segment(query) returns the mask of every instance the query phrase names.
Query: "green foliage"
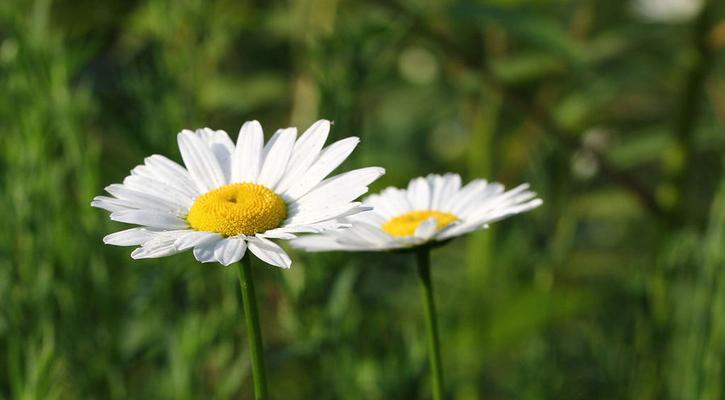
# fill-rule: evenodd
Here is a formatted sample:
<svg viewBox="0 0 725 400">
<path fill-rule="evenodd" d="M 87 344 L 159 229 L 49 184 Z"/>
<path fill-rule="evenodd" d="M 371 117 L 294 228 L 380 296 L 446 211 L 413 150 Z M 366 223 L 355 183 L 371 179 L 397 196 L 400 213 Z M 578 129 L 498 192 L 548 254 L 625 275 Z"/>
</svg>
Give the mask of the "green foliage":
<svg viewBox="0 0 725 400">
<path fill-rule="evenodd" d="M 179 161 L 174 135 L 181 129 L 209 126 L 235 134 L 244 119 L 259 119 L 268 130 L 295 124 L 303 128 L 322 117 L 335 120 L 332 137 L 356 135 L 364 140 L 347 166 L 382 165 L 389 171 L 372 189 L 405 184 L 413 176 L 449 171 L 514 184 L 528 181 L 546 202 L 539 210 L 500 223 L 433 252 L 433 275 L 439 307 L 447 395 L 453 399 L 718 399 L 725 396 L 725 188 L 723 177 L 725 116 L 722 5 L 710 1 L 700 17 L 676 23 L 648 21 L 635 14 L 629 1 L 388 1 L 302 0 L 294 2 L 171 0 L 120 1 L 10 0 L 0 2 L 0 377 L 0 399 L 137 398 L 251 398 L 252 388 L 240 298 L 234 269 L 197 264 L 188 253 L 164 259 L 131 261 L 129 249 L 104 246 L 101 237 L 122 227 L 88 204 L 107 184 L 119 181 L 147 155 L 159 152 Z M 429 391 L 423 315 L 411 257 L 399 254 L 305 254 L 292 251 L 294 266 L 289 272 L 257 265 L 255 271 L 271 393 L 278 399 L 425 399 Z"/>
</svg>

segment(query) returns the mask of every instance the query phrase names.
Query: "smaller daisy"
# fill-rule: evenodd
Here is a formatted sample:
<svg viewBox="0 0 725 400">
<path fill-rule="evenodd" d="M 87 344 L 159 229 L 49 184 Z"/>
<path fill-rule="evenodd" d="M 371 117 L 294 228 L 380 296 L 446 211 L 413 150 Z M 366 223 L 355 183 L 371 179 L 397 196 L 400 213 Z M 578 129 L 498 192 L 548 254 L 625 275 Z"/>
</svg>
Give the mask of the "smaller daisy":
<svg viewBox="0 0 725 400">
<path fill-rule="evenodd" d="M 424 178 L 420 177 L 411 180 L 406 190 L 390 187 L 364 200 L 362 205 L 372 207 L 372 211 L 361 213 L 343 218 L 340 223 L 351 224 L 351 228 L 343 231 L 332 231 L 293 240 L 291 245 L 309 251 L 369 251 L 406 250 L 415 252 L 428 332 L 428 348 L 431 377 L 431 387 L 434 400 L 441 400 L 445 398 L 439 336 L 430 270 L 430 249 L 451 239 L 479 229 L 487 228 L 490 223 L 536 208 L 543 203 L 526 183 L 506 192 L 501 183 L 489 183 L 478 178 L 461 188 L 461 177 L 456 174 L 437 175 L 432 174 Z"/>
<path fill-rule="evenodd" d="M 348 217 L 340 222 L 352 224 L 350 229 L 309 236 L 291 241 L 292 246 L 309 251 L 372 251 L 406 249 L 443 242 L 479 229 L 487 228 L 490 223 L 536 208 L 542 204 L 526 183 L 506 192 L 500 183 L 489 183 L 481 179 L 476 179 L 461 188 L 461 178 L 458 174 L 432 175 L 411 180 L 406 190 L 393 187 L 385 188 L 380 194 L 371 195 L 362 203 L 374 210 Z"/>
</svg>

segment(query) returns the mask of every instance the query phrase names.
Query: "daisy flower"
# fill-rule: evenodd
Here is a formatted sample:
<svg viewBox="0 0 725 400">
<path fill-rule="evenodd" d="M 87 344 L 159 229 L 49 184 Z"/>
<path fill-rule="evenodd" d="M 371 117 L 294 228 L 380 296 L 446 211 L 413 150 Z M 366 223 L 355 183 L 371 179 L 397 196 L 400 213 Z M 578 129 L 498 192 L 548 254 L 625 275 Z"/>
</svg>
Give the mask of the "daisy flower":
<svg viewBox="0 0 725 400">
<path fill-rule="evenodd" d="M 362 205 L 372 207 L 372 211 L 342 218 L 341 223 L 350 223 L 352 228 L 341 231 L 333 231 L 292 240 L 292 246 L 311 251 L 328 251 L 332 250 L 361 251 L 411 250 L 415 253 L 428 335 L 428 349 L 431 379 L 432 399 L 439 400 L 446 398 L 444 386 L 439 335 L 430 269 L 430 249 L 451 239 L 479 229 L 487 228 L 490 223 L 540 206 L 542 202 L 526 183 L 506 192 L 500 183 L 489 183 L 478 178 L 461 188 L 461 177 L 456 174 L 438 175 L 432 174 L 424 178 L 420 177 L 411 180 L 406 190 L 390 187 L 364 200 Z"/>
<path fill-rule="evenodd" d="M 340 222 L 352 224 L 350 229 L 335 231 L 299 238 L 291 242 L 292 246 L 311 251 L 375 251 L 413 248 L 445 241 L 479 229 L 487 228 L 489 224 L 507 217 L 536 208 L 542 204 L 526 183 L 506 192 L 501 183 L 489 183 L 481 179 L 476 179 L 462 187 L 460 175 L 454 174 L 438 175 L 432 174 L 411 180 L 406 190 L 393 187 L 385 188 L 381 193 L 369 196 L 363 202 L 363 206 L 369 206 L 373 210 L 345 218 Z"/>
<path fill-rule="evenodd" d="M 122 246 L 140 246 L 131 253 L 133 259 L 163 257 L 192 249 L 196 259 L 202 263 L 213 262 L 229 265 L 243 258 L 247 249 L 260 259 L 274 266 L 289 268 L 292 263 L 287 253 L 270 239 L 291 240 L 301 233 L 316 233 L 346 227 L 339 219 L 369 209 L 354 200 L 368 191 L 367 186 L 385 172 L 382 168 L 374 167 L 358 169 L 325 179 L 334 170 L 348 157 L 359 142 L 357 136 L 343 139 L 323 148 L 330 129 L 330 121 L 320 119 L 298 138 L 296 128 L 280 129 L 265 144 L 261 125 L 256 121 L 246 122 L 241 128 L 235 145 L 226 132 L 207 128 L 194 131 L 184 130 L 177 135 L 183 166 L 161 155 L 153 155 L 145 159 L 145 163 L 134 168 L 121 184 L 112 184 L 105 189 L 111 195 L 95 197 L 91 205 L 109 211 L 112 220 L 139 226 L 108 235 L 103 239 L 106 244 Z"/>
</svg>

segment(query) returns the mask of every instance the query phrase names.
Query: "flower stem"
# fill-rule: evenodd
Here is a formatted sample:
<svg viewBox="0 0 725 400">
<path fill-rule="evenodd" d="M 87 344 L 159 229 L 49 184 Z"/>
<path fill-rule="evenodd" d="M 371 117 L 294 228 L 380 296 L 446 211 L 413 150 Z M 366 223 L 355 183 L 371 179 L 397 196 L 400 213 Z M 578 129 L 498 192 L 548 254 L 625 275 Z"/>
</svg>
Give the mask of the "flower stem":
<svg viewBox="0 0 725 400">
<path fill-rule="evenodd" d="M 431 383 L 434 400 L 443 400 L 443 375 L 440 352 L 439 337 L 436 312 L 433 294 L 433 288 L 431 280 L 430 265 L 430 249 L 424 247 L 416 250 L 417 265 L 423 303 L 425 310 L 428 335 L 428 349 L 431 374 Z"/>
<path fill-rule="evenodd" d="M 255 397 L 256 400 L 266 400 L 268 396 L 264 363 L 263 346 L 254 286 L 251 265 L 251 255 L 248 255 L 240 261 L 238 268 L 238 273 L 242 296 L 248 339 L 248 343 L 250 348 Z"/>
</svg>

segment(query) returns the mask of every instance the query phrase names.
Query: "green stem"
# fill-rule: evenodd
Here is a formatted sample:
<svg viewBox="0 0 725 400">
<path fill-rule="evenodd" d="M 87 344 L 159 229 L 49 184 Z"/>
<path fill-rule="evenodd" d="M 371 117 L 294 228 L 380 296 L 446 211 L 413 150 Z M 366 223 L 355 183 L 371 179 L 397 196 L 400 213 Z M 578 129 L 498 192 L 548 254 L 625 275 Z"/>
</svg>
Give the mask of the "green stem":
<svg viewBox="0 0 725 400">
<path fill-rule="evenodd" d="M 441 360 L 437 319 L 432 287 L 430 268 L 430 248 L 420 248 L 416 252 L 419 279 L 421 286 L 421 293 L 426 316 L 426 322 L 428 333 L 428 349 L 431 374 L 431 383 L 434 400 L 443 400 L 443 373 Z"/>
<path fill-rule="evenodd" d="M 250 348 L 252 365 L 252 372 L 254 384 L 255 400 L 266 400 L 268 396 L 264 363 L 262 338 L 259 321 L 258 311 L 251 267 L 251 255 L 247 255 L 241 261 L 238 267 L 238 273 L 242 296 L 247 330 L 248 342 Z"/>
</svg>

